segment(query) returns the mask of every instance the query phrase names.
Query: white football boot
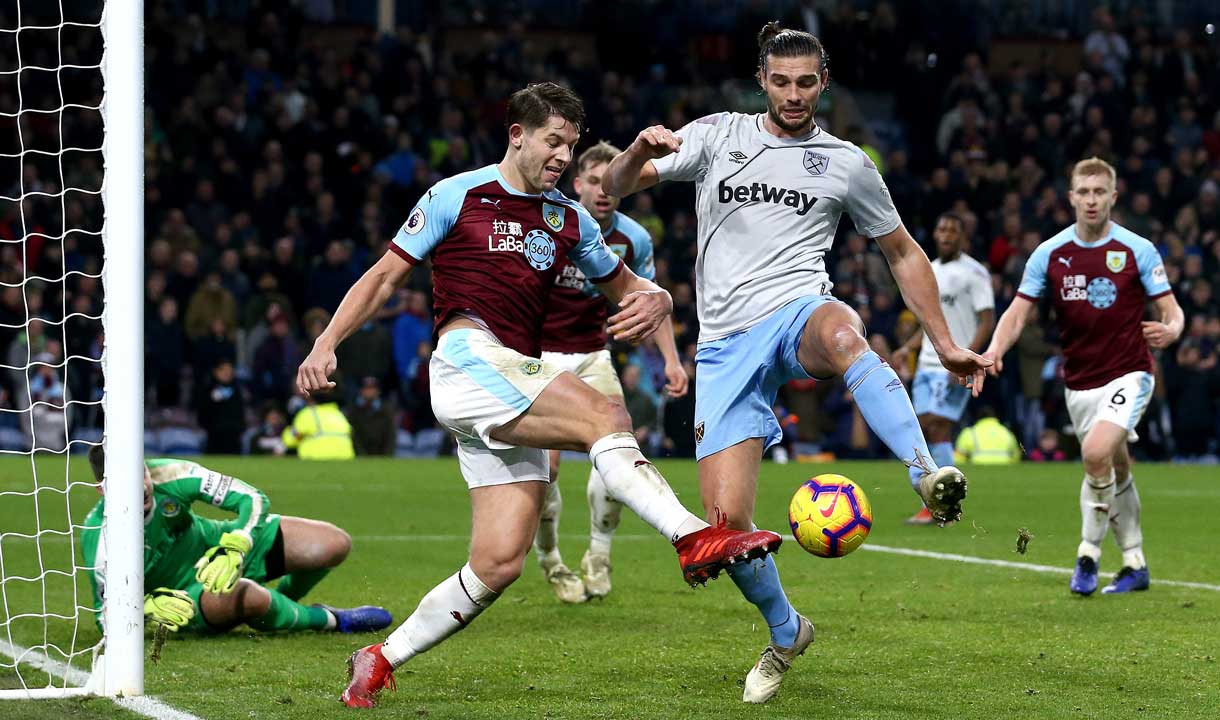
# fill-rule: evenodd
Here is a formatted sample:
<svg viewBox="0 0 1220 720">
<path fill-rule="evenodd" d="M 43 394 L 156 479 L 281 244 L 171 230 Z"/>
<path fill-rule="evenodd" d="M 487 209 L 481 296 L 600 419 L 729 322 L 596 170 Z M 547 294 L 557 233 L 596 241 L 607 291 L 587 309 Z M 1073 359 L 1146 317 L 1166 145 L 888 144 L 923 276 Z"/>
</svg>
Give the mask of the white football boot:
<svg viewBox="0 0 1220 720">
<path fill-rule="evenodd" d="M 961 520 L 961 503 L 967 493 L 967 480 L 963 472 L 952 466 L 944 466 L 933 472 L 923 474 L 918 483 L 918 493 L 937 524 L 943 527 L 946 523 Z"/>
<path fill-rule="evenodd" d="M 582 579 L 561 562 L 550 567 L 545 570 L 546 578 L 557 598 L 562 602 L 572 604 L 583 603 L 586 599 L 585 585 Z"/>
<path fill-rule="evenodd" d="M 581 562 L 581 567 L 584 578 L 585 590 L 590 597 L 604 598 L 609 594 L 611 587 L 611 566 L 609 556 L 601 553 L 595 553 L 586 550 Z"/>
<path fill-rule="evenodd" d="M 814 639 L 815 630 L 813 625 L 806 617 L 798 615 L 798 632 L 793 647 L 784 648 L 769 644 L 762 652 L 759 660 L 749 672 L 745 680 L 743 701 L 749 703 L 765 703 L 776 694 L 787 671 L 796 657 L 803 654 Z"/>
</svg>

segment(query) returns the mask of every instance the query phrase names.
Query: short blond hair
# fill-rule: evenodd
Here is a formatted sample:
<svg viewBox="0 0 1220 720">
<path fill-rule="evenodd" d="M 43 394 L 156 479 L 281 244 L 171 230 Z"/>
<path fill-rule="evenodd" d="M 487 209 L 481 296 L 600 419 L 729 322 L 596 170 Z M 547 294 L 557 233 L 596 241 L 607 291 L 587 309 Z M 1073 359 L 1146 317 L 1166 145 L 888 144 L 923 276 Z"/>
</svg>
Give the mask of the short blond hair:
<svg viewBox="0 0 1220 720">
<path fill-rule="evenodd" d="M 578 174 L 583 174 L 588 168 L 601 163 L 608 163 L 623 151 L 606 141 L 602 141 L 585 150 L 580 156 L 577 162 L 577 166 Z"/>
<path fill-rule="evenodd" d="M 1073 180 L 1077 177 L 1084 177 L 1100 175 L 1104 175 L 1108 177 L 1110 181 L 1111 187 L 1115 187 L 1117 180 L 1116 170 L 1110 163 L 1098 157 L 1094 156 L 1078 162 L 1073 167 L 1070 178 Z"/>
</svg>

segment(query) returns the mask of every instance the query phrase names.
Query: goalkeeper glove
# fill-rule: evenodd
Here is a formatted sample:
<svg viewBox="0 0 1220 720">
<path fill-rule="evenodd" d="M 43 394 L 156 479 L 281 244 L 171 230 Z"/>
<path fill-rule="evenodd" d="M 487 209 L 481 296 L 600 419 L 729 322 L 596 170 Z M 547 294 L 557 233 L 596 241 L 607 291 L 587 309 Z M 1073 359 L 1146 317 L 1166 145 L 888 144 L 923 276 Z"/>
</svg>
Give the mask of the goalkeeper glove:
<svg viewBox="0 0 1220 720">
<path fill-rule="evenodd" d="M 246 554 L 251 550 L 252 542 L 249 534 L 241 530 L 223 533 L 218 545 L 207 550 L 196 564 L 196 581 L 202 584 L 206 592 L 225 594 L 233 590 L 237 582 L 241 578 Z"/>
<path fill-rule="evenodd" d="M 144 613 L 147 620 L 165 626 L 169 631 L 176 632 L 181 628 L 186 626 L 195 614 L 194 603 L 186 591 L 161 587 L 146 595 L 144 599 Z"/>
</svg>

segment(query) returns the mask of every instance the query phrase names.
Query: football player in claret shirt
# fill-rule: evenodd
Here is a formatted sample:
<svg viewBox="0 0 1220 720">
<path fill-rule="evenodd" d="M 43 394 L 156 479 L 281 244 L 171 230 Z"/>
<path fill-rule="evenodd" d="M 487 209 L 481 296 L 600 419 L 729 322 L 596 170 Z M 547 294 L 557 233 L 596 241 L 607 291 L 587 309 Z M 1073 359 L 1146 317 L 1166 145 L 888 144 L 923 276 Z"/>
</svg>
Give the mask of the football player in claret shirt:
<svg viewBox="0 0 1220 720">
<path fill-rule="evenodd" d="M 543 327 L 542 360 L 570 371 L 598 391 L 621 403 L 623 393 L 606 342 L 607 301 L 571 261 L 564 263 L 557 274 Z M 587 597 L 604 597 L 610 593 L 610 551 L 613 534 L 619 523 L 622 505 L 610 495 L 596 468 L 591 469 L 585 491 L 590 513 L 590 545 L 581 562 L 581 577 L 569 569 L 562 559 L 558 546 L 558 531 L 562 502 L 558 481 L 560 452 L 550 451 L 551 478 L 534 547 L 538 560 L 558 599 L 571 603 L 583 602 Z M 621 151 L 604 141 L 585 150 L 577 160 L 574 187 L 582 205 L 597 222 L 607 244 L 638 276 L 651 280 L 655 277 L 652 242 L 648 231 L 633 219 L 618 211 L 619 199 L 605 194 L 601 179 L 608 162 Z M 684 396 L 689 382 L 678 355 L 671 318 L 667 317 L 653 337 L 665 361 L 666 395 L 672 399 Z"/>
<path fill-rule="evenodd" d="M 640 452 L 625 408 L 563 369 L 540 359 L 543 318 L 560 264 L 568 259 L 621 310 L 608 320 L 615 339 L 637 343 L 655 332 L 673 309 L 669 293 L 635 274 L 606 245 L 597 224 L 582 206 L 554 189 L 570 162 L 584 122 L 583 103 L 574 93 L 553 83 L 537 83 L 514 93 L 505 108 L 509 147 L 501 163 L 451 177 L 433 186 L 413 209 L 387 252 L 353 285 L 297 373 L 298 388 L 305 393 L 334 385 L 327 378 L 336 370 L 335 347 L 382 307 L 420 261 L 431 257 L 438 341 L 428 369 L 435 417 L 458 439 L 458 461 L 473 504 L 469 562 L 425 595 L 412 615 L 383 644 L 364 647 L 350 657 L 351 680 L 341 699 L 350 707 L 372 707 L 377 692 L 393 682 L 391 670 L 464 628 L 495 601 L 519 575 L 534 539 L 549 480 L 547 448 L 587 451 L 609 493 L 675 544 L 685 581 L 702 583 L 733 562 L 768 555 L 782 540 L 776 533 L 712 526 L 684 508 L 659 472 Z"/>
<path fill-rule="evenodd" d="M 261 491 L 244 482 L 186 460 L 155 458 L 144 461 L 144 529 L 145 619 L 174 631 L 184 629 L 217 633 L 244 623 L 260 631 L 333 630 L 348 632 L 379 630 L 393 622 L 388 611 L 370 605 L 346 610 L 323 605 L 303 605 L 298 601 L 346 558 L 352 543 L 346 532 L 328 522 L 269 513 L 270 502 Z M 105 497 L 87 515 L 80 535 L 84 565 L 89 568 L 97 620 L 101 624 L 106 558 L 102 537 Z M 191 508 L 198 501 L 235 514 L 235 519 L 224 521 L 197 516 Z M 96 445 L 88 456 L 100 492 L 103 488 L 104 450 Z M 278 578 L 274 589 L 263 585 Z"/>
<path fill-rule="evenodd" d="M 701 495 L 708 514 L 723 510 L 734 528 L 752 528 L 760 461 L 766 448 L 781 441 L 782 429 L 772 409 L 779 387 L 791 380 L 842 376 L 869 426 L 907 467 L 911 485 L 939 524 L 959 519 L 968 484 L 963 473 L 952 466 L 938 467 L 931 456 L 903 384 L 888 364 L 869 348 L 857 312 L 835 298 L 825 264 L 843 211 L 850 215 L 859 233 L 877 241 L 909 306 L 920 319 L 942 366 L 955 375 L 982 378 L 983 358 L 955 344 L 940 308 L 935 275 L 925 254 L 904 227 L 877 168 L 863 151 L 817 127 L 814 110 L 830 76 L 823 44 L 811 34 L 770 23 L 760 32 L 757 81 L 766 94 L 767 112 L 756 114 L 724 112 L 699 118 L 676 132 L 658 125 L 644 130 L 606 171 L 607 191 L 620 197 L 663 181 L 694 181 L 698 219 L 697 302 L 700 330 L 697 354 L 695 434 Z M 770 641 L 744 680 L 743 701 L 759 704 L 773 698 L 792 662 L 805 651 L 815 635 L 812 624 L 792 607 L 781 585 L 775 561 L 768 557 L 728 570 L 739 590 L 760 611 L 771 631 Z"/>
<path fill-rule="evenodd" d="M 1163 349 L 1179 338 L 1185 319 L 1168 283 L 1161 259 L 1153 244 L 1110 220 L 1117 194 L 1115 169 L 1103 160 L 1092 158 L 1077 163 L 1071 174 L 1069 200 L 1076 214 L 1076 222 L 1040 245 L 1028 260 L 1016 297 L 1001 318 L 985 356 L 996 360 L 991 372 L 999 373 L 1003 356 L 1018 338 L 1033 305 L 1046 295 L 1055 309 L 1063 344 L 1066 405 L 1081 446 L 1085 473 L 1080 492 L 1082 527 L 1075 571 L 1070 581 L 1071 592 L 1090 596 L 1097 589 L 1101 544 L 1110 525 L 1122 554 L 1122 567 L 1104 593 L 1120 593 L 1148 589 L 1149 572 L 1142 548 L 1139 498 L 1134 483 L 1127 443 L 1137 440 L 1135 428 L 1148 405 L 1154 388 L 1153 360 L 1149 348 Z M 1144 320 L 1147 301 L 1153 301 L 1158 320 Z"/>
</svg>

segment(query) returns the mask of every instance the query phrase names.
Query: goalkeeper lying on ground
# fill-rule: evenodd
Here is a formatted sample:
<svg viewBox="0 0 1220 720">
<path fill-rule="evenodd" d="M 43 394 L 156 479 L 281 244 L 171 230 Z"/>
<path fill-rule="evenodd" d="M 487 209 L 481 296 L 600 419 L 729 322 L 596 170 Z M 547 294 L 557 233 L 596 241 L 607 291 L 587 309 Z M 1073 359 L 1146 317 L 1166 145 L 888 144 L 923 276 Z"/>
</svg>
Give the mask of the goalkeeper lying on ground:
<svg viewBox="0 0 1220 720">
<path fill-rule="evenodd" d="M 145 537 L 145 621 L 164 625 L 172 632 L 182 628 L 220 633 L 243 623 L 262 631 L 299 630 L 376 631 L 391 625 L 391 614 L 373 605 L 344 610 L 321 605 L 306 606 L 297 602 L 347 556 L 352 542 L 346 532 L 330 523 L 268 513 L 269 502 L 263 493 L 242 481 L 182 460 L 150 459 L 145 462 L 144 487 Z M 100 538 L 105 497 L 87 515 L 81 537 L 85 566 L 93 568 L 90 576 L 94 591 L 94 608 L 100 611 L 105 593 L 104 580 L 105 551 Z M 198 500 L 237 514 L 237 518 L 227 522 L 196 516 L 190 506 Z M 100 489 L 105 459 L 101 446 L 91 449 L 89 460 Z M 274 590 L 262 584 L 280 577 Z"/>
</svg>

